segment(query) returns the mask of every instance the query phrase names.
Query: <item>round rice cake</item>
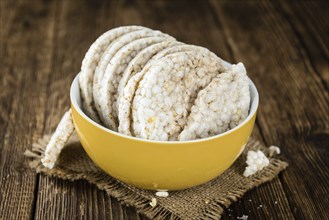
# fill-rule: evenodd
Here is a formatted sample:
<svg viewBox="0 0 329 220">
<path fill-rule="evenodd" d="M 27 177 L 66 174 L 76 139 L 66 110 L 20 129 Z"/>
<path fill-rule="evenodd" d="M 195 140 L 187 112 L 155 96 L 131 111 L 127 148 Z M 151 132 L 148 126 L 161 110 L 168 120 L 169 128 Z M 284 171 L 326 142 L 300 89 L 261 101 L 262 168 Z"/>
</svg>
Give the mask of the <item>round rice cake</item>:
<svg viewBox="0 0 329 220">
<path fill-rule="evenodd" d="M 185 92 L 184 84 L 182 79 L 184 75 L 177 72 L 173 73 L 171 72 L 174 68 L 174 63 L 169 59 L 164 57 L 160 60 L 156 60 L 150 69 L 146 72 L 137 89 L 133 100 L 132 107 L 133 131 L 135 136 L 146 139 L 167 141 L 179 128 L 178 121 L 187 116 L 187 108 L 185 98 L 188 95 Z"/>
<path fill-rule="evenodd" d="M 131 72 L 129 72 L 133 70 L 127 68 L 126 71 L 129 73 L 124 73 L 124 75 L 120 82 L 122 87 L 124 87 L 121 94 L 119 93 L 119 98 L 117 103 L 118 105 L 118 115 L 119 123 L 118 132 L 128 135 L 133 135 L 134 133 L 131 127 L 132 121 L 131 108 L 132 100 L 134 96 L 140 81 L 142 79 L 152 63 L 154 61 L 172 53 L 194 50 L 203 50 L 201 49 L 208 50 L 201 47 L 190 45 L 185 44 L 181 42 L 174 42 L 174 45 L 168 45 L 168 47 L 159 51 L 153 55 L 151 59 L 143 59 L 136 56 L 136 60 L 133 60 L 131 65 L 132 67 L 136 66 L 137 70 L 135 69 Z M 145 57 L 149 58 L 148 57 L 147 48 L 140 53 L 145 52 Z M 157 45 L 154 45 L 150 47 L 157 47 Z M 146 61 L 146 65 L 142 63 Z M 141 58 L 144 55 L 140 55 Z M 126 79 L 129 82 L 125 82 Z M 138 61 L 140 58 L 141 62 Z"/>
<path fill-rule="evenodd" d="M 50 169 L 52 169 L 54 166 L 58 158 L 60 153 L 71 136 L 75 129 L 72 117 L 72 113 L 70 108 L 63 116 L 51 138 L 48 144 L 47 144 L 44 156 L 41 160 L 42 164 L 46 167 Z"/>
<path fill-rule="evenodd" d="M 194 50 L 198 50 L 207 49 L 200 47 L 191 45 L 187 45 L 181 42 L 174 42 L 178 43 L 161 50 L 154 55 L 153 55 L 151 59 L 147 60 L 146 64 L 138 63 L 138 60 L 136 63 L 132 63 L 132 66 L 137 66 L 137 71 L 131 74 L 129 68 L 128 71 L 121 81 L 129 79 L 127 83 L 123 81 L 121 86 L 124 87 L 117 103 L 118 105 L 118 114 L 119 124 L 118 131 L 123 134 L 130 135 L 134 135 L 133 129 L 131 128 L 132 122 L 131 106 L 135 93 L 140 82 L 154 61 L 172 53 Z M 139 70 L 141 72 L 136 72 Z"/>
<path fill-rule="evenodd" d="M 141 30 L 147 28 L 140 26 L 124 26 L 122 27 L 118 27 L 110 30 L 104 33 L 91 45 L 86 54 L 82 62 L 81 71 L 79 78 L 79 84 L 81 93 L 82 103 L 83 108 L 86 114 L 90 117 L 97 122 L 100 122 L 94 106 L 93 105 L 93 98 L 92 89 L 94 73 L 99 60 L 109 44 L 122 35 L 132 31 Z"/>
<path fill-rule="evenodd" d="M 215 76 L 230 69 L 232 65 L 228 63 L 220 58 L 215 54 L 207 49 L 203 47 L 191 45 L 184 45 L 187 47 L 182 47 L 180 48 L 187 51 L 183 52 L 169 53 L 166 57 L 175 59 L 175 56 L 180 56 L 181 54 L 185 54 L 189 57 L 188 61 L 190 66 L 185 69 L 186 73 L 184 77 L 184 81 L 188 90 L 189 97 L 188 106 L 188 112 L 189 112 L 196 98 L 199 91 L 207 86 Z M 201 63 L 195 63 L 197 59 Z M 194 57 L 196 60 L 193 60 Z M 207 66 L 208 64 L 208 70 Z"/>
<path fill-rule="evenodd" d="M 104 74 L 103 79 L 101 83 L 100 94 L 100 99 L 102 100 L 101 111 L 102 114 L 101 117 L 106 125 L 109 126 L 107 118 L 111 118 L 116 125 L 111 129 L 117 130 L 118 124 L 118 119 L 117 121 L 118 114 L 116 100 L 117 102 L 117 90 L 124 71 L 127 67 L 129 63 L 140 51 L 149 46 L 153 44 L 168 40 L 176 41 L 171 37 L 161 37 L 148 37 L 139 39 L 131 42 L 122 47 L 113 57 L 108 65 Z"/>
<path fill-rule="evenodd" d="M 138 87 L 140 81 L 148 70 L 152 64 L 150 61 L 142 70 L 131 77 L 127 83 L 123 90 L 123 93 L 119 101 L 119 107 L 118 105 L 119 112 L 118 113 L 119 124 L 118 131 L 123 134 L 129 135 L 130 136 L 134 136 L 133 129 L 131 129 L 132 120 L 131 113 L 131 107 L 133 98 Z"/>
<path fill-rule="evenodd" d="M 172 47 L 170 46 L 182 44 L 181 42 L 173 41 L 164 41 L 159 43 L 150 46 L 144 49 L 140 52 L 131 60 L 129 64 L 125 70 L 119 83 L 118 89 L 117 91 L 118 95 L 117 102 L 118 116 L 120 111 L 119 105 L 120 101 L 120 100 L 123 95 L 123 91 L 131 77 L 133 77 L 135 74 L 140 72 L 144 67 L 149 60 L 160 51 L 161 51 L 165 48 Z"/>
<path fill-rule="evenodd" d="M 178 138 L 179 141 L 193 140 L 213 136 L 219 134 L 235 127 L 241 123 L 248 115 L 250 104 L 250 98 L 249 83 L 244 64 L 240 63 L 236 65 L 232 65 L 232 68 L 228 71 L 219 75 L 215 78 L 212 81 L 206 88 L 200 91 L 194 105 L 192 107 L 191 112 L 187 119 L 187 123 Z"/>
<path fill-rule="evenodd" d="M 153 63 L 140 82 L 135 94 L 132 105 L 133 130 L 136 137 L 140 137 L 145 139 L 166 141 L 169 140 L 176 140 L 186 123 L 187 116 L 189 112 L 192 103 L 200 90 L 207 86 L 213 78 L 222 72 L 226 71 L 227 69 L 216 55 L 205 48 L 201 50 L 173 53 L 154 61 Z"/>
<path fill-rule="evenodd" d="M 166 48 L 161 51 L 160 51 L 151 59 L 154 60 L 159 59 L 167 55 L 179 52 L 192 51 L 196 51 L 203 50 L 208 51 L 208 49 L 204 48 L 204 47 L 192 45 L 181 43 L 181 44 Z"/>
<path fill-rule="evenodd" d="M 168 35 L 161 32 L 145 28 L 144 30 L 133 31 L 123 35 L 111 43 L 103 54 L 97 66 L 93 81 L 93 96 L 96 109 L 101 118 L 101 121 L 108 127 L 113 130 L 117 130 L 117 127 L 113 119 L 109 114 L 106 118 L 102 118 L 102 107 L 101 92 L 101 83 L 103 79 L 104 74 L 108 65 L 115 54 L 123 47 L 127 44 L 135 40 L 147 37 L 164 37 L 173 38 Z"/>
<path fill-rule="evenodd" d="M 153 57 L 154 60 L 159 59 L 164 56 L 179 54 L 182 52 L 195 53 L 204 54 L 207 56 L 211 57 L 215 62 L 220 72 L 227 71 L 230 67 L 231 69 L 231 64 L 228 63 L 206 48 L 200 46 L 184 44 L 185 45 L 180 45 L 165 49 Z M 188 111 L 190 110 L 197 95 L 197 93 L 200 89 L 205 87 L 208 82 L 209 84 L 209 78 L 204 78 L 205 81 L 197 82 L 190 84 L 197 86 L 197 88 L 193 87 L 190 87 L 191 93 L 190 101 L 189 102 Z M 193 75 L 194 74 L 188 74 L 190 75 L 186 75 L 185 81 L 186 79 L 189 84 L 189 82 L 193 82 L 193 81 L 198 78 Z M 199 75 L 201 74 L 203 73 L 199 73 Z M 198 83 L 200 84 L 198 87 Z"/>
<path fill-rule="evenodd" d="M 147 63 L 142 71 L 132 76 L 129 80 L 125 88 L 124 89 L 118 104 L 119 115 L 118 113 L 119 121 L 119 125 L 118 132 L 128 135 L 135 135 L 132 126 L 132 120 L 131 107 L 134 96 L 140 81 L 141 81 L 147 71 L 155 60 L 159 59 L 167 55 L 174 53 L 188 51 L 192 51 L 211 54 L 212 57 L 216 57 L 219 63 L 225 67 L 224 69 L 228 69 L 230 65 L 216 56 L 216 55 L 212 53 L 207 49 L 202 47 L 192 45 L 182 44 L 180 41 L 179 44 L 167 48 L 162 50 L 152 57 Z M 188 110 L 192 104 L 190 102 Z M 176 139 L 173 136 L 172 139 Z M 178 137 L 178 134 L 175 135 Z"/>
</svg>

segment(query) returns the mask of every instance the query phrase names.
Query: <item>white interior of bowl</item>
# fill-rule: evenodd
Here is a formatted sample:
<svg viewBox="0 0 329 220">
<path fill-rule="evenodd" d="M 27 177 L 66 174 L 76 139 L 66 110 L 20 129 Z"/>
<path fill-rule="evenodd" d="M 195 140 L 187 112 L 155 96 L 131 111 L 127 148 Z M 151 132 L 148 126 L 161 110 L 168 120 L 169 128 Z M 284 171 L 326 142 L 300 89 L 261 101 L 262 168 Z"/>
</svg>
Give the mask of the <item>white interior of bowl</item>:
<svg viewBox="0 0 329 220">
<path fill-rule="evenodd" d="M 80 115 L 81 115 L 92 124 L 104 130 L 109 133 L 127 138 L 133 139 L 138 141 L 155 142 L 160 143 L 158 142 L 169 144 L 175 144 L 191 142 L 200 142 L 205 141 L 222 136 L 223 136 L 237 129 L 242 126 L 250 120 L 257 110 L 259 102 L 259 95 L 257 90 L 253 82 L 249 79 L 251 99 L 251 105 L 248 116 L 244 121 L 234 128 L 230 130 L 220 134 L 210 137 L 202 139 L 187 141 L 160 141 L 148 140 L 140 138 L 125 135 L 111 130 L 95 122 L 85 114 L 82 110 L 81 105 L 81 101 L 79 85 L 78 80 L 79 74 L 78 74 L 73 81 L 71 85 L 70 94 L 71 101 L 76 110 L 78 111 Z"/>
</svg>

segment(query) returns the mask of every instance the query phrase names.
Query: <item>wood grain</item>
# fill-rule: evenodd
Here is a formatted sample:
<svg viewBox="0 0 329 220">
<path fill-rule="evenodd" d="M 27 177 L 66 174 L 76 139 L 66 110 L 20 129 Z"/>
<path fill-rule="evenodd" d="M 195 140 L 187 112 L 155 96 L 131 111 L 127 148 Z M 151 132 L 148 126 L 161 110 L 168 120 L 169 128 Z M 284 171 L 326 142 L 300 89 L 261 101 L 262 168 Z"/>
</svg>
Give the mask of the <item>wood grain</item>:
<svg viewBox="0 0 329 220">
<path fill-rule="evenodd" d="M 229 62 L 243 62 L 260 93 L 260 107 L 253 135 L 266 144 L 275 144 L 280 146 L 283 152 L 283 157 L 290 162 L 289 168 L 277 178 L 249 192 L 239 201 L 231 205 L 224 213 L 223 219 L 235 219 L 247 214 L 250 219 L 329 219 L 328 208 L 329 150 L 329 92 L 328 3 L 324 1 L 304 1 L 300 2 L 272 1 L 190 1 L 186 0 L 174 1 L 157 0 L 153 1 L 119 0 L 121 1 L 83 0 L 75 1 L 3 0 L 0 3 L 0 73 L 0 219 L 146 219 L 133 208 L 124 206 L 92 185 L 84 181 L 69 182 L 33 173 L 27 166 L 27 160 L 22 153 L 38 138 L 53 131 L 63 114 L 69 106 L 69 89 L 71 81 L 79 71 L 84 55 L 94 40 L 102 33 L 116 26 L 134 24 L 143 25 L 169 33 L 181 41 L 207 47 Z"/>
<path fill-rule="evenodd" d="M 0 201 L 0 219 L 27 219 L 32 217 L 34 213 L 36 183 L 37 175 L 26 166 L 28 161 L 23 155 L 24 150 L 31 146 L 32 142 L 36 140 L 42 135 L 44 127 L 44 115 L 46 104 L 47 77 L 51 74 L 49 70 L 52 56 L 49 53 L 52 44 L 55 9 L 52 4 L 39 4 L 33 7 L 26 1 L 1 4 L 6 6 L 12 7 L 12 4 L 18 3 L 14 8 L 7 8 L 5 10 L 15 10 L 6 15 L 13 16 L 6 21 L 11 23 L 5 26 L 5 38 L 1 38 L 1 91 L 0 100 L 1 142 L 0 149 L 1 153 L 0 158 Z"/>
<path fill-rule="evenodd" d="M 57 2 L 57 9 L 56 26 L 54 27 L 55 37 L 53 43 L 53 49 L 52 64 L 50 70 L 53 74 L 48 76 L 48 80 L 47 105 L 45 113 L 45 133 L 49 134 L 54 131 L 58 122 L 64 113 L 69 107 L 69 92 L 70 85 L 74 77 L 80 70 L 81 62 L 90 45 L 100 33 L 95 30 L 97 24 L 97 20 L 93 19 L 101 9 L 102 5 L 101 2 L 94 4 L 89 1 L 79 1 L 80 5 L 75 1 L 61 1 Z M 103 191 L 99 191 L 93 186 L 83 181 L 70 182 L 47 177 L 41 175 L 39 180 L 38 195 L 35 212 L 35 219 L 110 219 L 108 198 Z M 86 16 L 81 17 L 82 14 Z"/>
<path fill-rule="evenodd" d="M 327 202 L 317 203 L 318 198 L 324 197 L 328 192 L 327 184 L 328 176 L 328 149 L 325 149 L 328 143 L 328 95 L 323 85 L 317 80 L 318 76 L 312 68 L 306 64 L 308 58 L 299 50 L 302 46 L 284 18 L 278 14 L 270 3 L 262 1 L 262 4 L 248 3 L 237 5 L 227 2 L 223 5 L 216 4 L 217 13 L 226 26 L 228 38 L 232 39 L 231 43 L 234 53 L 239 60 L 246 63 L 249 74 L 255 82 L 261 96 L 258 118 L 261 131 L 267 144 L 277 143 L 281 147 L 284 154 L 289 160 L 291 165 L 281 178 L 290 205 L 296 219 L 328 219 Z M 320 144 L 311 140 L 319 139 L 314 136 L 323 138 Z M 239 35 L 235 34 L 237 30 L 239 26 Z M 241 16 L 245 18 L 241 24 Z"/>
<path fill-rule="evenodd" d="M 276 7 L 279 12 L 286 16 L 286 19 L 289 23 L 291 28 L 300 42 L 302 47 L 299 49 L 308 57 L 305 61 L 307 65 L 311 66 L 314 70 L 319 76 L 318 80 L 322 81 L 328 93 L 329 87 L 329 70 L 328 66 L 329 58 L 329 38 L 324 36 L 329 36 L 329 29 L 328 31 L 329 22 L 328 15 L 326 19 L 319 19 L 318 13 L 319 14 L 327 13 L 329 9 L 329 4 L 325 2 L 317 1 L 307 1 L 299 3 L 295 2 L 291 4 L 289 4 L 282 2 L 275 4 Z"/>
</svg>

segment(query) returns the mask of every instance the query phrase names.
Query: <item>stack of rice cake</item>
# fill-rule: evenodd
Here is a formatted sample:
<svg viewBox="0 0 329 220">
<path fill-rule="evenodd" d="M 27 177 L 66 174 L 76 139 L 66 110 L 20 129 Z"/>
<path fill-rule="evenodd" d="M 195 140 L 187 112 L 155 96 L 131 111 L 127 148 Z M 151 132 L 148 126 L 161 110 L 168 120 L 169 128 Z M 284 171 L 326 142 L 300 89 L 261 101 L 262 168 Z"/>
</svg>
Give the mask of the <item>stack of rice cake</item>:
<svg viewBox="0 0 329 220">
<path fill-rule="evenodd" d="M 79 81 L 84 112 L 95 121 L 110 129 L 124 134 L 151 140 L 168 141 L 183 141 L 204 138 L 219 134 L 235 127 L 247 117 L 250 104 L 249 82 L 243 64 L 230 65 L 206 48 L 182 43 L 167 34 L 144 27 L 138 26 L 125 26 L 110 30 L 102 35 L 92 44 L 83 61 Z"/>
</svg>

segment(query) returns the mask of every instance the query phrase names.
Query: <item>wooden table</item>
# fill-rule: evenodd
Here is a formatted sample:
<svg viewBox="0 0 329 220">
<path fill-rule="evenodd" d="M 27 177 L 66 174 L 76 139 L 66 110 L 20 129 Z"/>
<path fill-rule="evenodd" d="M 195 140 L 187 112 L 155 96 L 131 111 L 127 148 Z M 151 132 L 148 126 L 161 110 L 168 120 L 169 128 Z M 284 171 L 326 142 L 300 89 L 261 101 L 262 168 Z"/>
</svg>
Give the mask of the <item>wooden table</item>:
<svg viewBox="0 0 329 220">
<path fill-rule="evenodd" d="M 329 32 L 328 3 L 315 1 L 300 2 L 230 1 L 125 1 L 101 1 L 83 0 L 51 1 L 21 0 L 1 0 L 0 83 L 0 220 L 33 219 L 145 219 L 132 208 L 121 206 L 115 199 L 109 198 L 100 190 L 84 181 L 71 182 L 36 174 L 28 168 L 28 160 L 23 155 L 24 150 L 31 147 L 32 143 L 45 134 L 52 133 L 65 110 L 69 108 L 69 88 L 72 80 L 78 72 L 85 53 L 91 44 L 100 34 L 113 27 L 121 25 L 138 24 L 161 30 L 175 36 L 178 40 L 207 47 L 229 62 L 243 62 L 260 93 L 260 105 L 255 129 L 253 135 L 268 145 L 274 144 L 281 147 L 282 157 L 290 162 L 289 168 L 272 181 L 249 192 L 225 212 L 223 219 L 235 219 L 245 214 L 251 219 L 329 219 L 328 209 L 329 183 L 329 98 L 328 94 L 329 82 L 328 62 L 329 58 L 328 42 Z"/>
</svg>

